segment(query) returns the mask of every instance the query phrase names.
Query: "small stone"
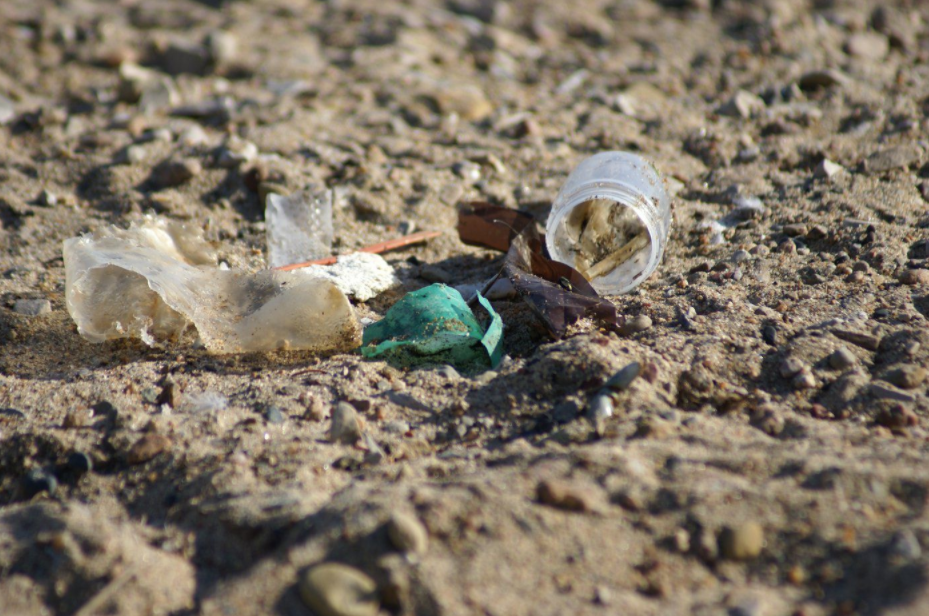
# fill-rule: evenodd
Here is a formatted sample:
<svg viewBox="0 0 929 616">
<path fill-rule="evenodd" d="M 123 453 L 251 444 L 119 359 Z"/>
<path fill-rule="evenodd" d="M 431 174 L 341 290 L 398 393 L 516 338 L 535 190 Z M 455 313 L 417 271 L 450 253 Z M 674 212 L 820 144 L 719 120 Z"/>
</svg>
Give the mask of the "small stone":
<svg viewBox="0 0 929 616">
<path fill-rule="evenodd" d="M 887 381 L 895 385 L 904 389 L 913 389 L 919 387 L 926 379 L 927 373 L 926 369 L 916 365 L 907 364 L 901 366 L 886 373 L 883 378 Z"/>
<path fill-rule="evenodd" d="M 846 282 L 855 284 L 863 282 L 867 278 L 863 271 L 857 270 L 854 271 L 845 278 Z"/>
<path fill-rule="evenodd" d="M 751 560 L 760 555 L 764 546 L 764 529 L 756 522 L 746 522 L 734 528 L 726 526 L 719 535 L 719 550 L 724 557 L 730 560 Z"/>
<path fill-rule="evenodd" d="M 83 475 L 93 470 L 93 463 L 91 458 L 88 454 L 79 451 L 75 451 L 68 456 L 66 464 L 68 469 L 78 475 Z"/>
<path fill-rule="evenodd" d="M 818 224 L 810 228 L 806 235 L 807 239 L 815 241 L 827 237 L 829 232 L 827 228 L 824 225 Z"/>
<path fill-rule="evenodd" d="M 689 552 L 691 548 L 690 536 L 686 529 L 682 528 L 677 528 L 674 533 L 673 538 L 674 547 L 680 554 L 685 554 Z"/>
<path fill-rule="evenodd" d="M 0 126 L 7 124 L 16 117 L 15 106 L 12 100 L 0 94 Z"/>
<path fill-rule="evenodd" d="M 443 115 L 457 114 L 463 121 L 479 121 L 485 119 L 493 113 L 494 107 L 481 90 L 475 87 L 451 87 L 433 96 L 436 103 Z"/>
<path fill-rule="evenodd" d="M 808 371 L 804 371 L 794 377 L 792 381 L 792 385 L 796 390 L 813 389 L 817 386 L 817 382 L 813 374 Z"/>
<path fill-rule="evenodd" d="M 482 170 L 479 164 L 469 161 L 453 164 L 452 169 L 458 176 L 467 181 L 472 183 L 480 181 L 482 174 Z"/>
<path fill-rule="evenodd" d="M 888 384 L 886 385 L 879 382 L 872 382 L 869 387 L 869 391 L 874 398 L 892 400 L 902 402 L 913 402 L 917 399 L 913 394 L 896 389 Z"/>
<path fill-rule="evenodd" d="M 924 286 L 929 285 L 929 270 L 925 269 L 907 269 L 899 276 L 899 281 L 903 284 L 911 286 Z"/>
<path fill-rule="evenodd" d="M 299 593 L 305 604 L 319 616 L 376 616 L 380 608 L 376 583 L 369 576 L 350 566 L 338 563 L 323 563 L 310 568 L 301 577 L 299 583 Z"/>
<path fill-rule="evenodd" d="M 880 347 L 881 338 L 875 335 L 867 334 L 841 329 L 836 329 L 831 332 L 838 338 L 870 351 L 875 351 Z"/>
<path fill-rule="evenodd" d="M 764 111 L 765 107 L 764 101 L 758 96 L 745 90 L 738 90 L 731 99 L 719 108 L 718 112 L 721 114 L 746 119 L 758 115 Z"/>
<path fill-rule="evenodd" d="M 789 240 L 785 240 L 777 245 L 777 251 L 781 253 L 788 254 L 794 254 L 798 251 L 796 245 L 793 241 Z"/>
<path fill-rule="evenodd" d="M 785 426 L 785 421 L 781 413 L 775 408 L 766 405 L 762 405 L 752 411 L 750 424 L 770 436 L 776 436 L 782 433 Z"/>
<path fill-rule="evenodd" d="M 828 159 L 823 159 L 816 167 L 813 174 L 815 178 L 826 179 L 831 179 L 844 171 L 844 167 Z"/>
<path fill-rule="evenodd" d="M 889 550 L 892 556 L 905 560 L 912 561 L 918 560 L 922 555 L 922 549 L 918 539 L 913 531 L 909 529 L 903 529 L 894 534 L 889 545 Z"/>
<path fill-rule="evenodd" d="M 592 490 L 577 486 L 567 481 L 550 479 L 538 482 L 536 493 L 539 502 L 562 510 L 586 513 L 594 512 L 597 508 L 597 500 L 596 495 Z"/>
<path fill-rule="evenodd" d="M 675 431 L 675 427 L 672 423 L 657 416 L 647 416 L 638 420 L 636 426 L 636 430 L 633 436 L 636 438 L 645 438 L 662 439 L 673 435 Z"/>
<path fill-rule="evenodd" d="M 19 299 L 14 302 L 13 311 L 19 314 L 32 317 L 39 316 L 50 313 L 52 309 L 50 301 L 46 299 Z"/>
<path fill-rule="evenodd" d="M 429 264 L 422 267 L 420 273 L 420 277 L 424 280 L 435 283 L 448 284 L 452 281 L 452 275 L 444 269 L 438 266 Z"/>
<path fill-rule="evenodd" d="M 127 454 L 127 462 L 131 465 L 137 465 L 148 461 L 171 448 L 172 444 L 168 438 L 159 434 L 146 434 L 136 442 L 129 450 Z"/>
<path fill-rule="evenodd" d="M 194 125 L 186 129 L 179 134 L 178 139 L 179 146 L 193 147 L 205 144 L 208 142 L 208 137 L 203 128 L 198 125 Z"/>
<path fill-rule="evenodd" d="M 180 186 L 188 181 L 202 172 L 202 166 L 200 162 L 195 159 L 184 159 L 180 160 L 168 160 L 161 163 L 152 171 L 151 180 L 154 185 L 159 188 L 168 188 Z"/>
<path fill-rule="evenodd" d="M 280 407 L 276 405 L 270 405 L 265 408 L 264 414 L 266 421 L 270 424 L 278 425 L 284 423 L 285 419 L 282 411 Z"/>
<path fill-rule="evenodd" d="M 614 412 L 614 406 L 611 396 L 604 394 L 599 394 L 592 397 L 589 401 L 587 407 L 587 417 L 594 423 L 599 426 L 601 422 L 613 416 Z"/>
<path fill-rule="evenodd" d="M 56 206 L 59 200 L 57 196 L 52 192 L 46 189 L 42 191 L 39 195 L 37 199 L 37 203 L 42 206 L 51 207 Z"/>
<path fill-rule="evenodd" d="M 843 86 L 850 82 L 850 78 L 837 70 L 829 69 L 824 70 L 817 70 L 806 73 L 799 78 L 798 83 L 799 87 L 803 90 L 814 90 L 822 88 L 827 88 L 835 86 Z"/>
<path fill-rule="evenodd" d="M 771 346 L 776 346 L 777 342 L 777 329 L 772 325 L 765 325 L 762 329 L 761 333 L 763 341 L 767 344 Z"/>
<path fill-rule="evenodd" d="M 215 65 L 220 66 L 224 66 L 233 62 L 238 52 L 238 40 L 236 36 L 230 32 L 216 31 L 211 33 L 207 38 L 206 43 L 210 58 Z"/>
<path fill-rule="evenodd" d="M 875 420 L 878 425 L 893 429 L 899 429 L 916 426 L 919 422 L 918 416 L 910 409 L 900 404 L 894 404 L 891 408 L 882 410 L 878 414 Z"/>
<path fill-rule="evenodd" d="M 791 378 L 803 371 L 805 367 L 802 361 L 795 357 L 788 357 L 782 361 L 779 367 L 779 372 L 783 378 Z"/>
<path fill-rule="evenodd" d="M 358 416 L 357 412 L 353 406 L 346 402 L 339 402 L 335 407 L 332 412 L 331 424 L 329 432 L 329 440 L 335 443 L 352 444 L 362 437 L 363 429 L 363 420 Z"/>
<path fill-rule="evenodd" d="M 828 361 L 830 366 L 834 369 L 839 370 L 843 370 L 849 368 L 855 364 L 857 360 L 856 356 L 849 350 L 845 347 L 838 347 L 833 353 L 829 355 Z"/>
<path fill-rule="evenodd" d="M 867 174 L 876 174 L 883 173 L 897 169 L 908 167 L 918 162 L 922 157 L 922 151 L 920 147 L 914 143 L 887 148 L 871 154 L 864 162 L 864 169 Z"/>
<path fill-rule="evenodd" d="M 44 492 L 49 494 L 49 496 L 53 496 L 57 489 L 58 482 L 54 475 L 41 469 L 32 469 L 23 477 L 22 484 L 23 491 L 26 498 L 31 498 L 39 494 Z"/>
<path fill-rule="evenodd" d="M 231 138 L 219 151 L 217 157 L 217 163 L 220 167 L 227 168 L 235 168 L 252 161 L 258 157 L 259 153 L 259 149 L 254 143 L 236 138 Z"/>
<path fill-rule="evenodd" d="M 421 555 L 427 551 L 428 545 L 428 534 L 426 529 L 420 521 L 415 516 L 402 512 L 394 512 L 388 522 L 387 527 L 388 537 L 393 545 L 400 551 Z"/>
<path fill-rule="evenodd" d="M 642 367 L 639 362 L 632 362 L 623 368 L 610 378 L 604 385 L 604 389 L 608 389 L 616 391 L 622 391 L 628 388 L 635 379 L 640 374 Z"/>
<path fill-rule="evenodd" d="M 621 327 L 619 331 L 620 335 L 625 336 L 630 336 L 647 330 L 651 328 L 653 324 L 652 320 L 648 315 L 640 314 L 625 322 Z"/>
<path fill-rule="evenodd" d="M 204 46 L 183 42 L 176 42 L 169 45 L 162 54 L 160 63 L 165 72 L 172 75 L 177 75 L 187 73 L 199 75 L 203 75 L 207 73 L 211 63 L 210 54 Z"/>
<path fill-rule="evenodd" d="M 889 41 L 885 35 L 874 32 L 863 31 L 852 34 L 846 42 L 845 49 L 850 56 L 871 60 L 881 60 L 889 53 Z"/>
<path fill-rule="evenodd" d="M 788 224 L 783 227 L 783 232 L 787 235 L 792 237 L 803 236 L 808 233 L 808 229 L 806 225 L 798 223 L 793 224 Z"/>
</svg>

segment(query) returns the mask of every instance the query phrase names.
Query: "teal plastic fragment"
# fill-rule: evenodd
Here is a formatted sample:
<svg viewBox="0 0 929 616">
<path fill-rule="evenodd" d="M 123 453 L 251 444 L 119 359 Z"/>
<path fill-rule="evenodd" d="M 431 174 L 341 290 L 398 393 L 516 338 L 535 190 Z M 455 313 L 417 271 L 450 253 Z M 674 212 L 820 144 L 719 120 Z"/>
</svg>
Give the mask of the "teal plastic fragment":
<svg viewBox="0 0 929 616">
<path fill-rule="evenodd" d="M 492 318 L 486 332 L 458 291 L 443 284 L 434 284 L 405 296 L 388 311 L 382 320 L 365 328 L 363 335 L 362 355 L 369 358 L 383 356 L 394 363 L 409 366 L 427 364 L 448 363 L 465 370 L 498 366 L 502 358 L 503 321 L 483 296 L 478 295 L 478 301 Z"/>
</svg>

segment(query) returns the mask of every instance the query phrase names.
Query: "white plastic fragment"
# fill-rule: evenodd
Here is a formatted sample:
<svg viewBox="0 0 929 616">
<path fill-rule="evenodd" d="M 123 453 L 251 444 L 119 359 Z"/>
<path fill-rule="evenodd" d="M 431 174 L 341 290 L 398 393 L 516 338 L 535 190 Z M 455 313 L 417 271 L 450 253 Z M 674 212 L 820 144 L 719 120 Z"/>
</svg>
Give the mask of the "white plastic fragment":
<svg viewBox="0 0 929 616">
<path fill-rule="evenodd" d="M 175 338 L 193 323 L 207 349 L 219 353 L 262 351 L 281 349 L 342 350 L 359 346 L 361 330 L 347 297 L 330 281 L 267 270 L 254 273 L 216 268 L 216 254 L 197 228 L 176 222 L 148 217 L 126 230 L 108 226 L 94 234 L 64 241 L 67 307 L 82 336 L 93 342 L 136 337 L 151 345 L 158 340 Z"/>
<path fill-rule="evenodd" d="M 334 235 L 332 220 L 333 195 L 331 190 L 314 193 L 308 189 L 285 196 L 270 193 L 267 198 L 265 216 L 267 231 L 268 261 L 271 268 L 327 257 L 331 254 L 331 247 Z"/>
<path fill-rule="evenodd" d="M 376 254 L 357 252 L 338 257 L 337 263 L 329 266 L 317 265 L 299 269 L 294 272 L 307 277 L 329 280 L 344 293 L 348 296 L 362 302 L 366 301 L 395 286 L 400 282 L 393 269 L 382 257 Z"/>
</svg>

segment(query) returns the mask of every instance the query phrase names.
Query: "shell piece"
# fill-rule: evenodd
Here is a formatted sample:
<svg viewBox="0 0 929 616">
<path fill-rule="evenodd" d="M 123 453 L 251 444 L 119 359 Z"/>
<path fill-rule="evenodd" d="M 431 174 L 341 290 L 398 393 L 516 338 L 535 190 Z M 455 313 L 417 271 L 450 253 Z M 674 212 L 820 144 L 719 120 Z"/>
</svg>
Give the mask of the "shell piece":
<svg viewBox="0 0 929 616">
<path fill-rule="evenodd" d="M 64 244 L 67 307 L 82 336 L 95 343 L 117 338 L 138 337 L 151 346 L 159 339 L 175 338 L 192 323 L 209 351 L 220 353 L 263 351 L 279 349 L 340 350 L 358 347 L 361 330 L 346 296 L 330 281 L 301 277 L 292 273 L 264 271 L 253 274 L 215 268 L 215 255 L 199 230 L 150 217 L 126 230 L 109 226 L 90 236 L 68 239 Z"/>
</svg>

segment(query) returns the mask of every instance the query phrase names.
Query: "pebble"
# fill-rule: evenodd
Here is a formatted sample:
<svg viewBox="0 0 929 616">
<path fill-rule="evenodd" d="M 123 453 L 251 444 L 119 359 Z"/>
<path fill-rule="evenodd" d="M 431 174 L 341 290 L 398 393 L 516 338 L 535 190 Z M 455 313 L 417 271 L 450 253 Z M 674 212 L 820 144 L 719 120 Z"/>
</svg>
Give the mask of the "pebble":
<svg viewBox="0 0 929 616">
<path fill-rule="evenodd" d="M 839 370 L 843 370 L 855 365 L 857 358 L 850 350 L 843 346 L 836 349 L 833 353 L 829 355 L 828 360 L 829 365 L 834 369 Z"/>
<path fill-rule="evenodd" d="M 215 65 L 221 66 L 230 64 L 235 58 L 238 52 L 238 40 L 236 36 L 230 32 L 216 31 L 209 34 L 206 41 L 206 45 L 211 59 Z"/>
<path fill-rule="evenodd" d="M 891 408 L 881 410 L 876 417 L 876 422 L 878 425 L 893 429 L 900 429 L 915 426 L 919 424 L 919 418 L 912 410 L 900 404 L 894 404 Z"/>
<path fill-rule="evenodd" d="M 764 545 L 764 531 L 761 525 L 756 522 L 747 522 L 735 527 L 725 527 L 719 535 L 719 549 L 723 557 L 732 560 L 748 560 L 753 559 L 760 555 Z"/>
<path fill-rule="evenodd" d="M 159 434 L 146 434 L 136 442 L 129 450 L 127 454 L 127 462 L 132 465 L 140 464 L 148 461 L 171 448 L 172 444 L 168 438 Z"/>
<path fill-rule="evenodd" d="M 362 435 L 363 422 L 352 405 L 346 402 L 339 402 L 332 411 L 331 423 L 329 433 L 329 440 L 335 443 L 352 444 L 356 442 Z"/>
<path fill-rule="evenodd" d="M 319 616 L 377 616 L 380 607 L 377 592 L 377 585 L 369 576 L 350 566 L 338 563 L 323 563 L 310 568 L 301 577 L 299 583 L 299 593 L 305 604 Z"/>
<path fill-rule="evenodd" d="M 15 301 L 12 311 L 25 316 L 40 316 L 51 312 L 52 309 L 50 300 L 45 299 L 20 299 Z"/>
<path fill-rule="evenodd" d="M 913 394 L 896 389 L 888 385 L 884 385 L 878 382 L 870 383 L 869 389 L 870 393 L 876 398 L 905 402 L 913 402 L 916 398 Z"/>
<path fill-rule="evenodd" d="M 783 227 L 783 232 L 787 235 L 793 237 L 804 236 L 808 233 L 808 229 L 806 225 L 799 223 L 795 223 L 793 224 L 788 224 Z"/>
<path fill-rule="evenodd" d="M 771 346 L 776 346 L 777 338 L 777 329 L 772 325 L 765 325 L 762 329 L 762 338 L 765 343 Z"/>
<path fill-rule="evenodd" d="M 280 407 L 276 405 L 270 405 L 266 407 L 264 414 L 265 418 L 269 424 L 279 424 L 284 423 L 285 419 Z"/>
<path fill-rule="evenodd" d="M 8 123 L 16 117 L 15 106 L 12 100 L 0 94 L 0 125 L 4 125 Z"/>
<path fill-rule="evenodd" d="M 779 372 L 783 378 L 791 378 L 797 375 L 804 370 L 805 367 L 802 361 L 795 357 L 788 357 L 782 361 L 779 367 Z"/>
<path fill-rule="evenodd" d="M 881 60 L 889 53 L 889 42 L 886 36 L 875 32 L 870 32 L 864 31 L 852 34 L 846 41 L 845 50 L 849 55 L 854 57 L 872 60 Z"/>
<path fill-rule="evenodd" d="M 635 379 L 640 374 L 642 367 L 639 362 L 632 362 L 623 368 L 614 375 L 604 384 L 604 388 L 616 391 L 621 391 L 627 389 Z"/>
<path fill-rule="evenodd" d="M 429 264 L 422 267 L 420 274 L 420 278 L 429 282 L 435 283 L 448 284 L 452 281 L 453 277 L 448 271 L 436 265 Z"/>
<path fill-rule="evenodd" d="M 906 364 L 887 372 L 884 376 L 884 380 L 904 389 L 913 389 L 919 387 L 926 380 L 927 372 L 924 368 L 916 365 Z"/>
<path fill-rule="evenodd" d="M 482 176 L 482 171 L 481 166 L 476 163 L 469 161 L 465 161 L 453 165 L 452 170 L 461 178 L 469 182 L 477 182 L 481 180 Z"/>
<path fill-rule="evenodd" d="M 907 560 L 916 561 L 922 556 L 922 549 L 918 539 L 913 531 L 909 529 L 904 529 L 897 532 L 892 538 L 889 545 L 889 550 L 892 555 Z"/>
<path fill-rule="evenodd" d="M 799 78 L 798 83 L 799 87 L 803 90 L 812 90 L 837 86 L 843 86 L 851 81 L 849 77 L 839 71 L 832 69 L 810 71 L 804 74 Z"/>
<path fill-rule="evenodd" d="M 49 190 L 45 189 L 39 195 L 37 199 L 37 203 L 42 206 L 51 207 L 56 206 L 59 200 L 58 196 Z"/>
<path fill-rule="evenodd" d="M 907 269 L 899 276 L 899 281 L 903 284 L 911 286 L 924 286 L 929 285 L 929 270 L 925 269 Z"/>
<path fill-rule="evenodd" d="M 92 471 L 93 467 L 92 459 L 88 454 L 79 451 L 75 451 L 68 456 L 66 464 L 68 469 L 77 474 L 82 475 Z"/>
<path fill-rule="evenodd" d="M 758 96 L 745 90 L 738 90 L 731 99 L 721 106 L 718 110 L 720 114 L 746 119 L 758 115 L 763 112 L 766 106 L 763 100 Z"/>
<path fill-rule="evenodd" d="M 613 416 L 614 412 L 614 405 L 609 395 L 599 394 L 592 397 L 588 403 L 587 410 L 588 418 L 595 423 L 606 419 Z"/>
<path fill-rule="evenodd" d="M 562 510 L 587 513 L 597 510 L 597 502 L 596 495 L 590 490 L 575 485 L 567 481 L 561 480 L 549 479 L 538 482 L 536 492 L 539 502 Z"/>
<path fill-rule="evenodd" d="M 178 143 L 183 146 L 189 147 L 193 147 L 205 144 L 208 140 L 208 137 L 203 128 L 198 125 L 194 125 L 181 132 L 178 137 Z"/>
<path fill-rule="evenodd" d="M 817 386 L 817 382 L 813 374 L 808 371 L 803 371 L 795 376 L 792 381 L 793 388 L 800 390 L 807 389 L 812 389 Z"/>
<path fill-rule="evenodd" d="M 399 551 L 421 555 L 428 550 L 428 532 L 418 518 L 413 515 L 403 512 L 394 512 L 387 524 L 387 534 L 392 543 Z"/>
<path fill-rule="evenodd" d="M 202 75 L 206 73 L 210 65 L 211 58 L 207 49 L 199 45 L 180 42 L 176 42 L 169 45 L 161 55 L 161 65 L 165 72 L 172 75 L 187 73 Z"/>
<path fill-rule="evenodd" d="M 217 165 L 224 168 L 234 168 L 238 167 L 244 163 L 249 163 L 258 157 L 259 151 L 258 146 L 249 141 L 240 140 L 236 138 L 231 138 L 226 145 L 219 150 L 217 157 Z"/>
<path fill-rule="evenodd" d="M 161 163 L 152 170 L 151 181 L 159 188 L 169 188 L 179 186 L 185 183 L 202 172 L 202 165 L 197 159 L 184 159 L 180 160 L 168 160 Z"/>
<path fill-rule="evenodd" d="M 675 427 L 673 423 L 656 416 L 648 416 L 640 419 L 636 425 L 636 430 L 634 434 L 635 438 L 649 438 L 660 439 L 667 438 L 676 432 Z"/>
<path fill-rule="evenodd" d="M 869 174 L 875 174 L 882 173 L 901 168 L 908 167 L 921 159 L 922 155 L 922 151 L 917 144 L 913 143 L 907 145 L 895 146 L 881 150 L 872 154 L 865 160 L 864 167 L 865 172 Z"/>
<path fill-rule="evenodd" d="M 848 330 L 836 329 L 831 331 L 835 336 L 845 341 L 870 351 L 876 351 L 881 343 L 881 338 L 874 335 L 861 333 Z"/>
<path fill-rule="evenodd" d="M 464 121 L 479 121 L 485 119 L 493 113 L 494 107 L 481 90 L 475 87 L 452 87 L 444 90 L 433 97 L 443 115 L 456 114 Z"/>
<path fill-rule="evenodd" d="M 26 498 L 31 498 L 41 493 L 45 492 L 53 496 L 57 490 L 58 482 L 54 475 L 41 469 L 32 469 L 23 477 L 22 484 L 23 491 Z"/>
<path fill-rule="evenodd" d="M 828 159 L 823 159 L 816 167 L 814 170 L 814 177 L 822 179 L 831 179 L 844 171 L 844 167 Z"/>
<path fill-rule="evenodd" d="M 648 315 L 640 314 L 627 321 L 621 326 L 619 331 L 620 335 L 627 336 L 633 335 L 647 330 L 651 328 L 653 324 L 652 320 Z"/>
</svg>

